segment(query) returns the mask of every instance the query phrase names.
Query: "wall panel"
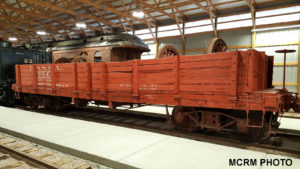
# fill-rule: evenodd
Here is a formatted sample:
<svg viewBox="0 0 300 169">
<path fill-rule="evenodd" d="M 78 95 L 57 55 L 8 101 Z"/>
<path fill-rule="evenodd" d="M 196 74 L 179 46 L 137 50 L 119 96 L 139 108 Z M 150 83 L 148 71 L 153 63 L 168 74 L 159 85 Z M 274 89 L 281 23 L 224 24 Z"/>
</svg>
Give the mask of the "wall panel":
<svg viewBox="0 0 300 169">
<path fill-rule="evenodd" d="M 299 28 L 295 28 L 291 29 L 274 30 L 258 32 L 256 34 L 256 45 L 269 45 L 284 44 L 296 42 L 298 42 L 299 38 Z"/>
<path fill-rule="evenodd" d="M 290 91 L 297 92 L 297 88 L 298 76 L 298 56 L 299 56 L 298 52 L 299 47 L 298 46 L 299 36 L 299 28 L 295 28 L 291 29 L 273 30 L 268 31 L 256 32 L 256 43 L 255 41 L 256 48 L 254 49 L 261 51 L 265 51 L 267 55 L 274 56 L 274 63 L 275 63 L 273 71 L 273 83 L 276 88 L 282 88 L 283 76 L 283 69 L 284 55 L 280 53 L 276 53 L 275 50 L 287 49 L 291 49 L 296 50 L 296 52 L 287 54 L 286 61 L 288 66 L 286 68 L 286 88 Z M 289 43 L 291 45 L 285 45 Z"/>
<path fill-rule="evenodd" d="M 177 50 L 182 50 L 182 41 L 180 37 L 174 37 L 176 38 L 159 39 L 159 47 L 163 44 L 171 44 L 175 46 Z"/>
<path fill-rule="evenodd" d="M 219 32 L 219 37 L 223 39 L 226 42 L 227 46 L 236 46 L 247 45 L 251 45 L 251 35 L 252 37 L 251 30 L 249 29 L 240 29 L 242 30 L 237 30 L 225 31 Z"/>
<path fill-rule="evenodd" d="M 198 49 L 205 48 L 206 48 L 211 39 L 214 37 L 212 33 L 205 33 L 207 34 L 194 35 L 190 36 L 186 36 L 186 50 Z"/>
</svg>

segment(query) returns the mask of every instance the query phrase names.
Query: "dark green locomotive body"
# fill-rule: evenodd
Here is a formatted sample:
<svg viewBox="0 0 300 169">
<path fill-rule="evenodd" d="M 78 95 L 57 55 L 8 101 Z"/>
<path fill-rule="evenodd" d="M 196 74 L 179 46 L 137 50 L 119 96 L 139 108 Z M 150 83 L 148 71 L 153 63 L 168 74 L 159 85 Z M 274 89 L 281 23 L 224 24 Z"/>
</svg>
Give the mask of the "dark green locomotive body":
<svg viewBox="0 0 300 169">
<path fill-rule="evenodd" d="M 13 91 L 11 89 L 12 84 L 15 83 L 15 68 L 14 68 L 16 64 L 34 64 L 51 63 L 51 53 L 43 51 L 33 50 L 18 48 L 11 47 L 8 42 L 0 42 L 1 43 L 0 48 L 0 102 L 2 102 L 10 104 L 14 104 L 15 102 Z"/>
</svg>

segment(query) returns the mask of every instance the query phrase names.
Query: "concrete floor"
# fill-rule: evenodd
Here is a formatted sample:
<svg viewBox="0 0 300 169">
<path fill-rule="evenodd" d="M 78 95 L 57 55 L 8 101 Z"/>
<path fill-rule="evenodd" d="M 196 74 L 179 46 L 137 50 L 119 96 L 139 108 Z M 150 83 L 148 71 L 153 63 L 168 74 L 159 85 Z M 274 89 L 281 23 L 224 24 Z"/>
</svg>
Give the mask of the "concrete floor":
<svg viewBox="0 0 300 169">
<path fill-rule="evenodd" d="M 130 168 L 134 167 L 138 168 L 161 169 L 178 169 L 211 168 L 215 169 L 222 168 L 234 168 L 228 164 L 230 159 L 258 159 L 258 164 L 250 168 L 269 168 L 265 165 L 259 166 L 259 159 L 287 159 L 288 157 L 274 155 L 242 149 L 234 148 L 208 143 L 181 138 L 121 127 L 60 117 L 3 107 L 0 107 L 0 129 L 4 131 L 8 131 L 12 133 L 27 137 L 33 140 L 38 140 L 53 147 L 57 145 L 58 149 L 76 152 L 75 155 L 87 157 L 91 160 L 116 168 Z M 292 166 L 281 166 L 277 168 L 299 168 L 300 164 L 300 159 L 290 158 L 293 162 Z"/>
<path fill-rule="evenodd" d="M 279 128 L 286 129 L 296 130 L 300 131 L 300 119 L 285 118 L 283 117 L 280 119 L 279 120 L 281 123 Z"/>
</svg>

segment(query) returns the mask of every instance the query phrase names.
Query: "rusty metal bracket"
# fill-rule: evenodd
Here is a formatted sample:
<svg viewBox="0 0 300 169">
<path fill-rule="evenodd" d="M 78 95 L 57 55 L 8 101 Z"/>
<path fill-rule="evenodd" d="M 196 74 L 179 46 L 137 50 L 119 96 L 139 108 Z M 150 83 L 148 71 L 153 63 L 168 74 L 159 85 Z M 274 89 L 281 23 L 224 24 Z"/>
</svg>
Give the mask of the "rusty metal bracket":
<svg viewBox="0 0 300 169">
<path fill-rule="evenodd" d="M 100 93 L 100 97 L 105 97 L 103 98 L 107 99 L 107 94 L 105 93 Z"/>
<path fill-rule="evenodd" d="M 141 97 L 137 94 L 133 94 L 132 97 L 133 97 L 137 100 L 141 99 L 139 98 Z"/>
<path fill-rule="evenodd" d="M 92 97 L 92 92 L 86 92 L 86 95 L 90 97 L 91 99 Z"/>
<path fill-rule="evenodd" d="M 183 98 L 179 95 L 175 95 L 172 97 L 176 100 L 181 100 Z"/>
<path fill-rule="evenodd" d="M 20 99 L 20 93 L 19 92 L 15 92 L 14 94 L 16 99 Z"/>
</svg>

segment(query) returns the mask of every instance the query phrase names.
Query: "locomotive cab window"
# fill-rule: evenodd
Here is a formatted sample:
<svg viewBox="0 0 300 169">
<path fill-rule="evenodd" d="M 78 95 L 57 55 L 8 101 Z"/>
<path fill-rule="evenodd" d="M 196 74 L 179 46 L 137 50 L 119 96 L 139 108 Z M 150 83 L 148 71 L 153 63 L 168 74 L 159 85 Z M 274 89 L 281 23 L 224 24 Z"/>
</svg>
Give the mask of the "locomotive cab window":
<svg viewBox="0 0 300 169">
<path fill-rule="evenodd" d="M 94 62 L 101 62 L 102 60 L 101 51 L 96 51 L 94 55 Z"/>
</svg>

